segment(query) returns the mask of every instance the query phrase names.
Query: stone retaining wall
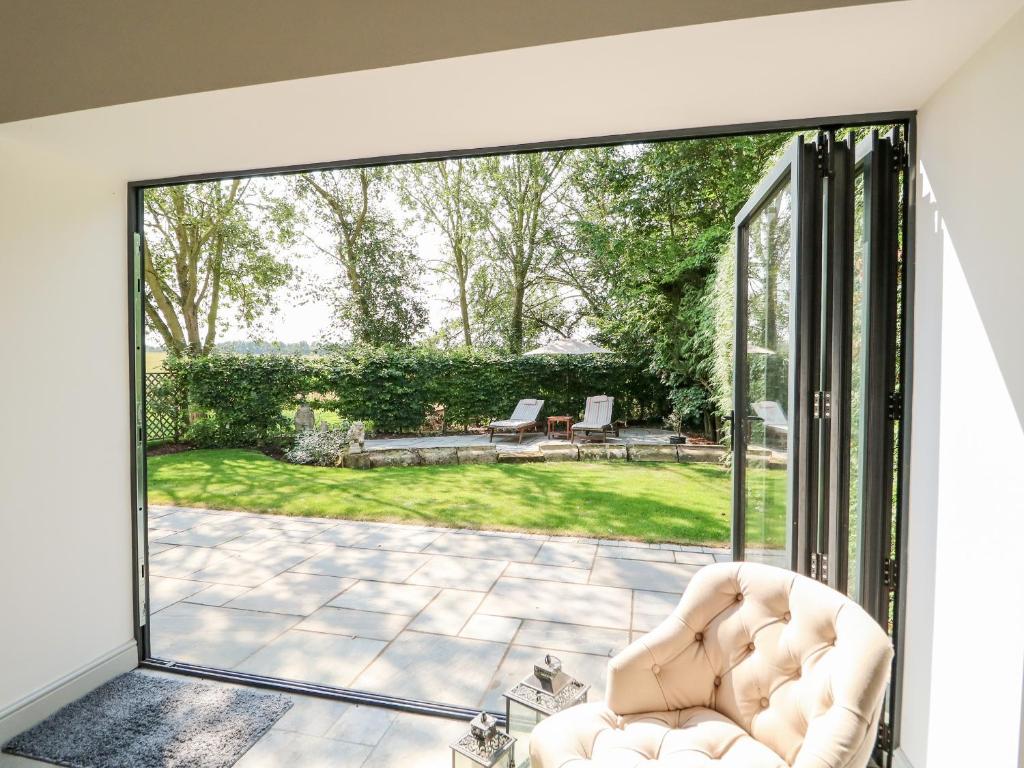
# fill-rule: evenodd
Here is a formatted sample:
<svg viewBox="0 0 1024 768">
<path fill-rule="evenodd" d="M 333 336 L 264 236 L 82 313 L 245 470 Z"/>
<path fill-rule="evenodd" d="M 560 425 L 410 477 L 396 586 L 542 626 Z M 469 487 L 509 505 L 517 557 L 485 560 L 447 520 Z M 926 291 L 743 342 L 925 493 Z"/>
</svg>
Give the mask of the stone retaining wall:
<svg viewBox="0 0 1024 768">
<path fill-rule="evenodd" d="M 538 446 L 538 450 L 499 453 L 494 445 L 458 447 L 403 448 L 378 448 L 345 456 L 341 466 L 363 469 L 393 466 L 412 466 L 458 464 L 546 462 L 585 461 L 616 461 L 694 463 L 719 463 L 726 453 L 722 446 L 675 445 L 641 445 L 548 443 Z"/>
</svg>

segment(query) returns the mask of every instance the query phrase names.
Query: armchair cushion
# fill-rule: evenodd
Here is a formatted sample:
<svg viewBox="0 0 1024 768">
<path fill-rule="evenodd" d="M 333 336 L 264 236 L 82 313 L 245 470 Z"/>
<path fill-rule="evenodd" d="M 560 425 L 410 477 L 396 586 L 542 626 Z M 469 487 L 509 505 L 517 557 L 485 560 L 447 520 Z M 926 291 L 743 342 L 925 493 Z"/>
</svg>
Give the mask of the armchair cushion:
<svg viewBox="0 0 1024 768">
<path fill-rule="evenodd" d="M 635 641 L 609 663 L 605 716 L 627 726 L 616 730 L 629 740 L 640 731 L 627 725 L 632 722 L 663 721 L 673 712 L 690 728 L 703 731 L 700 737 L 666 736 L 665 743 L 697 743 L 729 724 L 780 759 L 780 765 L 808 768 L 860 768 L 866 764 L 874 739 L 893 651 L 887 635 L 867 613 L 844 596 L 822 584 L 788 571 L 754 563 L 729 563 L 704 567 L 692 580 L 675 611 L 653 631 Z M 569 730 L 568 715 L 564 722 L 545 726 L 531 743 L 541 768 L 565 768 L 569 765 L 633 765 L 627 762 L 604 762 L 581 754 L 579 764 L 549 761 L 547 736 L 560 727 Z M 610 737 L 597 734 L 590 746 L 595 755 Z"/>
</svg>

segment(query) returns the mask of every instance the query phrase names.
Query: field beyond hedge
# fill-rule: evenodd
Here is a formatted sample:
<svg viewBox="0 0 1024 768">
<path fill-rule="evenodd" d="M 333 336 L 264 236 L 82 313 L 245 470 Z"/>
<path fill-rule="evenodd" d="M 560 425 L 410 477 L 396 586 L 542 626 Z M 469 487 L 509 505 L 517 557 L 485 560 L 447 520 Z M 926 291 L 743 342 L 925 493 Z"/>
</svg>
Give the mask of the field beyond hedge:
<svg viewBox="0 0 1024 768">
<path fill-rule="evenodd" d="M 361 520 L 412 523 L 450 527 L 524 531 L 552 534 L 725 546 L 730 536 L 731 480 L 729 470 L 710 464 L 573 463 L 404 467 L 361 470 L 301 466 L 284 463 L 255 451 L 229 449 L 191 451 L 148 458 L 149 503 Z"/>
</svg>

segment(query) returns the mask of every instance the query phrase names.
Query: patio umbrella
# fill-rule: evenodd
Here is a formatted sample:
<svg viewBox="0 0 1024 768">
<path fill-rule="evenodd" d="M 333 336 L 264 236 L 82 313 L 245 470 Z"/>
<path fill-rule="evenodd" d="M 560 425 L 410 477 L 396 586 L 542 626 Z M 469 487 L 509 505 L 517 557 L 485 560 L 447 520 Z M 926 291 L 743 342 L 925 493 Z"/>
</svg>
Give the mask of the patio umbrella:
<svg viewBox="0 0 1024 768">
<path fill-rule="evenodd" d="M 529 351 L 525 352 L 523 356 L 552 355 L 576 355 L 599 354 L 612 354 L 612 350 L 584 341 L 568 338 L 555 340 Z M 565 386 L 566 400 L 568 400 L 570 387 L 569 382 L 569 370 L 565 371 Z"/>
<path fill-rule="evenodd" d="M 573 339 L 557 339 L 532 350 L 525 352 L 523 356 L 544 355 L 572 355 L 595 354 L 611 354 L 612 350 L 584 341 Z"/>
</svg>

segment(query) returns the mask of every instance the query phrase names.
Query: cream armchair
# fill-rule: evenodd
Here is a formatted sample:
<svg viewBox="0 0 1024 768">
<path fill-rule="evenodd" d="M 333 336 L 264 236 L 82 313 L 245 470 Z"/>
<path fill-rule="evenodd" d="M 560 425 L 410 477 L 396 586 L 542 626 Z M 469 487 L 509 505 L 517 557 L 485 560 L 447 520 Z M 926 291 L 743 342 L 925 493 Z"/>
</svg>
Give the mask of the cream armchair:
<svg viewBox="0 0 1024 768">
<path fill-rule="evenodd" d="M 633 768 L 637 766 L 751 768 L 865 768 L 875 739 L 892 656 L 891 642 L 876 622 L 859 606 L 827 586 L 785 570 L 750 562 L 707 566 L 693 578 L 675 611 L 661 624 L 609 661 L 606 702 L 579 705 L 543 721 L 533 732 L 530 749 L 533 768 Z"/>
</svg>

